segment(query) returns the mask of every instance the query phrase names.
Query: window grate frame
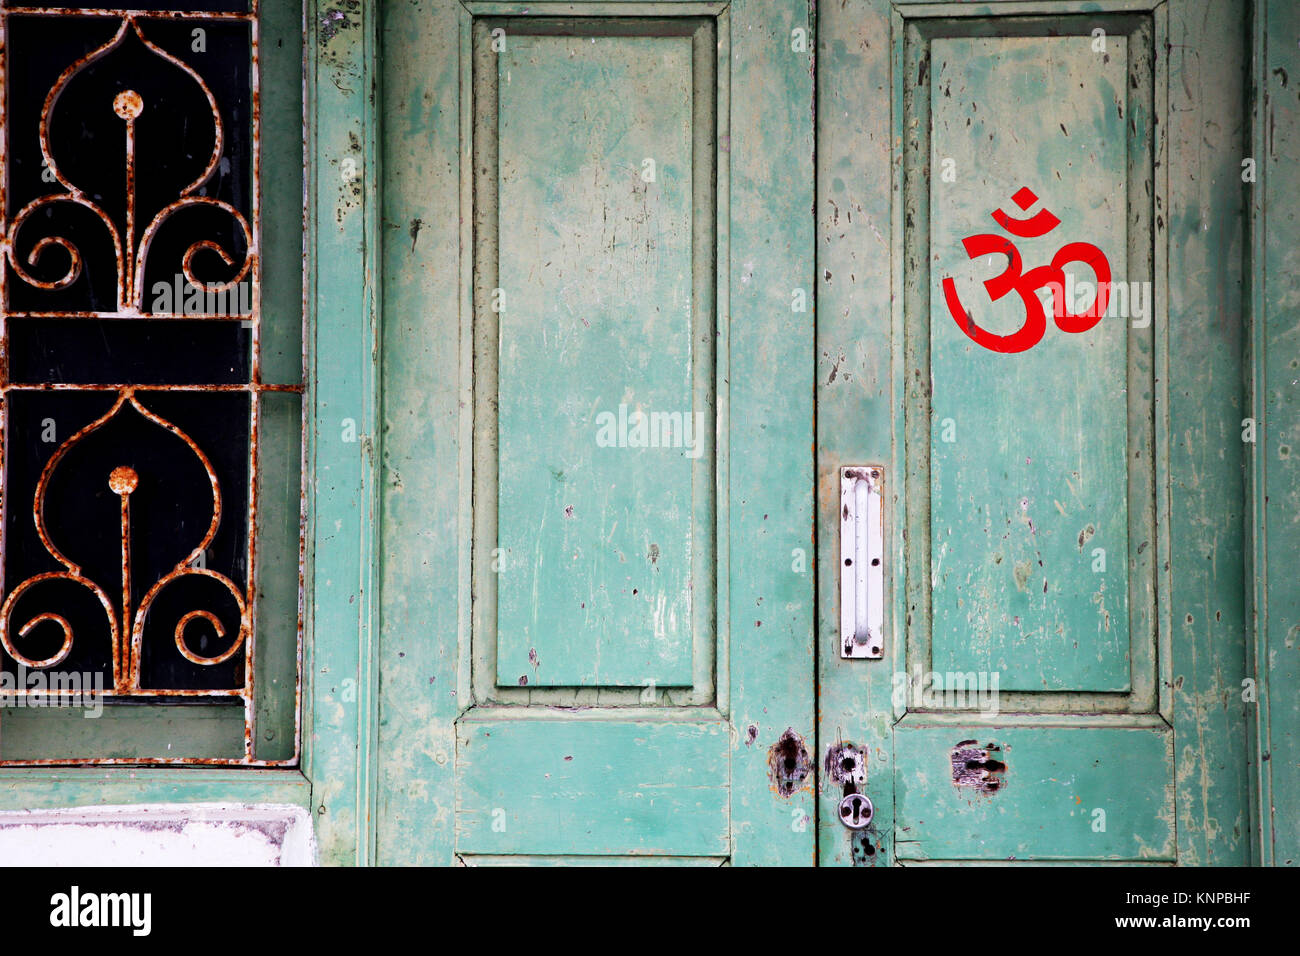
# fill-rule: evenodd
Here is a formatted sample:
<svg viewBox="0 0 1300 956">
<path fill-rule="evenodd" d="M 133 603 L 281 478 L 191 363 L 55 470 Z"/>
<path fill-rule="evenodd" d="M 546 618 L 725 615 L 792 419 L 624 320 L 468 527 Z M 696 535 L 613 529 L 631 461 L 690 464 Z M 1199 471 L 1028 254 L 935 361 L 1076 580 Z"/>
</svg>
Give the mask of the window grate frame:
<svg viewBox="0 0 1300 956">
<path fill-rule="evenodd" d="M 226 652 L 205 660 L 190 656 L 181 634 L 191 612 L 177 628 L 176 647 L 195 663 L 222 662 L 243 649 L 243 684 L 232 688 L 141 687 L 140 676 L 141 641 L 149 597 L 131 607 L 129 503 L 133 474 L 115 472 L 110 485 L 122 500 L 122 581 L 115 605 L 103 601 L 114 634 L 112 686 L 103 692 L 110 704 L 172 704 L 238 698 L 243 708 L 243 756 L 59 756 L 0 760 L 0 767 L 110 765 L 298 766 L 301 754 L 305 565 L 307 424 L 302 403 L 307 338 L 296 383 L 263 380 L 262 101 L 260 58 L 261 0 L 250 0 L 244 11 L 173 10 L 129 7 L 49 7 L 0 3 L 0 264 L 0 453 L 6 480 L 0 488 L 0 508 L 30 507 L 43 546 L 67 571 L 50 573 L 88 584 L 104 597 L 113 594 L 113 582 L 92 582 L 51 543 L 42 526 L 43 495 L 49 474 L 66 451 L 121 409 L 129 405 L 182 439 L 198 457 L 213 484 L 214 514 L 209 535 L 189 555 L 149 588 L 150 597 L 190 569 L 222 518 L 218 477 L 197 443 L 176 426 L 148 410 L 148 396 L 154 393 L 241 393 L 248 396 L 247 485 L 243 588 L 226 578 L 240 607 L 240 631 Z M 57 90 L 132 33 L 196 78 L 212 106 L 216 142 L 205 173 L 151 219 L 136 248 L 133 183 L 137 169 L 132 151 L 132 103 L 127 99 L 118 115 L 127 125 L 126 223 L 115 223 L 99 211 L 114 236 L 117 256 L 117 309 L 42 311 L 10 308 L 9 285 L 16 279 L 41 288 L 49 284 L 28 279 L 15 251 L 15 235 L 38 204 L 84 199 L 78 187 L 54 173 L 62 189 L 41 195 L 16 212 L 9 210 L 9 22 L 16 16 L 121 20 L 112 40 L 67 65 L 41 107 L 40 146 L 47 167 L 57 169 L 48 145 L 48 125 Z M 249 331 L 249 377 L 245 383 L 163 384 L 132 382 L 96 383 L 59 381 L 13 382 L 9 371 L 10 319 L 75 319 L 111 322 L 179 319 L 242 323 Z M 297 614 L 295 625 L 292 755 L 274 759 L 257 757 L 258 524 L 262 460 L 259 446 L 264 400 L 278 393 L 296 394 L 299 432 Z M 250 286 L 249 311 L 161 312 L 145 311 L 145 262 L 154 230 L 188 198 L 198 203 L 223 207 L 237 219 L 245 238 L 245 262 L 235 278 L 215 285 L 228 289 L 247 279 Z M 249 24 L 250 156 L 248 218 L 228 202 L 190 195 L 208 181 L 224 156 L 225 140 L 222 117 L 210 87 L 197 69 L 145 40 L 149 23 L 163 20 L 202 24 L 222 20 Z M 7 444 L 12 394 L 73 391 L 118 396 L 109 412 L 62 442 L 47 462 L 32 502 L 9 501 Z M 21 661 L 10 641 L 8 614 L 25 581 L 16 588 L 0 587 L 0 627 L 6 630 L 4 651 L 12 661 Z M 84 692 L 0 688 L 0 706 L 11 705 L 22 696 L 84 696 Z M 201 248 L 218 251 L 229 266 L 230 257 L 209 240 L 189 244 L 182 268 L 188 282 L 212 291 L 190 271 L 189 256 Z M 76 269 L 79 253 L 58 241 Z M 57 622 L 55 615 L 45 613 L 27 623 Z M 74 638 L 65 623 L 63 657 Z M 59 660 L 48 659 L 43 668 L 57 667 Z"/>
</svg>

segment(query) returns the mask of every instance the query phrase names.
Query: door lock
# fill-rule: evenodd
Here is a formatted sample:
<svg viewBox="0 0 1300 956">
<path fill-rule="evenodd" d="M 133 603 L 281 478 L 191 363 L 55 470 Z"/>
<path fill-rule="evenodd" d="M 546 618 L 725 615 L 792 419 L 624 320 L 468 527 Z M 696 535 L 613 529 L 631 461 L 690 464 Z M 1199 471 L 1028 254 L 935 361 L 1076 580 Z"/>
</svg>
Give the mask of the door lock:
<svg viewBox="0 0 1300 956">
<path fill-rule="evenodd" d="M 850 793 L 842 798 L 839 805 L 839 812 L 840 820 L 846 827 L 856 830 L 865 828 L 869 825 L 874 815 L 874 808 L 870 799 L 862 793 Z"/>
</svg>

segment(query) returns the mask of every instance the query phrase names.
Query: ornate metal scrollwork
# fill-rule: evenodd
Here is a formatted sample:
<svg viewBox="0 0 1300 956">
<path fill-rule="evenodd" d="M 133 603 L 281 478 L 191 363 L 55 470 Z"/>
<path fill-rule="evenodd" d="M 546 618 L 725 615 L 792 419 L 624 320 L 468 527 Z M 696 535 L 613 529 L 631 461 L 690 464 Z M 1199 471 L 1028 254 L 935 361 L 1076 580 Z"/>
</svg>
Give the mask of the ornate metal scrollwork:
<svg viewBox="0 0 1300 956">
<path fill-rule="evenodd" d="M 109 411 L 68 438 L 48 459 L 37 484 L 33 510 L 36 530 L 43 547 L 64 569 L 30 576 L 12 590 L 0 608 L 0 644 L 11 657 L 31 669 L 53 667 L 67 658 L 76 639 L 71 623 L 55 609 L 30 611 L 20 614 L 17 638 L 28 638 L 31 632 L 45 621 L 60 626 L 63 640 L 57 653 L 37 660 L 24 652 L 14 634 L 15 612 L 20 599 L 45 582 L 67 580 L 90 591 L 103 607 L 111 640 L 113 692 L 119 695 L 164 695 L 178 693 L 177 689 L 142 687 L 141 658 L 146 626 L 157 626 L 150 618 L 150 611 L 161 591 L 184 579 L 201 578 L 216 582 L 229 594 L 237 611 L 234 631 L 229 635 L 219 615 L 207 607 L 192 608 L 179 618 L 173 632 L 177 650 L 189 662 L 206 666 L 228 661 L 242 646 L 251 628 L 247 596 L 229 577 L 213 569 L 197 566 L 216 534 L 221 520 L 221 491 L 212 463 L 188 434 L 143 405 L 133 388 L 124 388 Z M 119 500 L 121 576 L 116 605 L 104 582 L 93 581 L 79 564 L 70 559 L 54 540 L 47 526 L 45 513 L 48 488 L 71 453 L 89 437 L 129 409 L 179 440 L 200 465 L 211 483 L 211 520 L 192 548 L 183 548 L 176 565 L 150 585 L 138 607 L 133 609 L 132 496 L 140 487 L 140 475 L 132 465 L 116 465 L 104 476 L 87 470 L 83 480 L 93 481 L 100 476 Z M 187 642 L 186 629 L 195 619 L 207 621 L 218 637 L 229 640 L 226 649 L 209 654 L 194 650 Z"/>
<path fill-rule="evenodd" d="M 302 390 L 300 385 L 263 384 L 260 369 L 258 6 L 229 13 L 230 3 L 208 3 L 209 12 L 24 7 L 0 4 L 0 158 L 0 448 L 4 461 L 0 603 L 0 675 L 79 668 L 103 673 L 106 693 L 123 698 L 242 700 L 245 712 L 244 758 L 186 758 L 171 762 L 253 763 L 253 676 L 259 420 L 265 392 Z M 190 48 L 190 35 L 208 31 L 223 37 L 220 56 Z M 0 703 L 24 692 L 0 685 Z"/>
<path fill-rule="evenodd" d="M 125 12 L 113 38 L 66 67 L 44 99 L 39 126 L 39 144 L 46 176 L 64 189 L 33 198 L 12 217 L 8 228 L 7 259 L 17 278 L 35 289 L 50 291 L 69 288 L 81 275 L 87 260 L 74 240 L 58 233 L 54 209 L 80 207 L 99 221 L 115 252 L 116 310 L 95 310 L 97 315 L 122 317 L 164 314 L 150 308 L 145 289 L 146 263 L 157 236 L 174 219 L 199 210 L 231 220 L 243 250 L 229 249 L 214 237 L 197 237 L 186 246 L 177 265 L 188 284 L 207 293 L 226 292 L 250 276 L 258 259 L 253 232 L 246 217 L 228 201 L 200 194 L 222 164 L 225 133 L 221 112 L 212 92 L 194 67 L 149 40 L 137 16 Z M 180 185 L 174 197 L 157 209 L 141 208 L 138 186 L 140 175 L 148 170 L 148 156 L 140 155 L 140 131 L 155 119 L 160 125 L 174 118 L 161 99 L 148 98 L 134 87 L 133 75 L 166 71 L 173 74 L 172 85 L 183 89 L 189 85 L 206 108 L 201 114 L 183 117 L 186 123 L 201 121 L 210 125 L 211 154 L 197 163 L 193 179 Z M 110 215 L 56 156 L 53 133 L 56 124 L 103 123 L 108 116 L 120 124 L 122 183 L 118 215 Z M 204 280 L 197 275 L 194 260 L 201 251 L 214 254 L 233 275 L 223 280 Z M 61 270 L 44 279 L 30 271 L 48 263 L 57 247 L 67 260 Z M 65 115 L 66 103 L 75 98 L 78 107 L 93 102 L 92 115 Z M 166 140 L 166 131 L 156 129 L 149 140 L 157 149 Z M 151 76 L 149 85 L 157 86 L 157 76 Z"/>
</svg>

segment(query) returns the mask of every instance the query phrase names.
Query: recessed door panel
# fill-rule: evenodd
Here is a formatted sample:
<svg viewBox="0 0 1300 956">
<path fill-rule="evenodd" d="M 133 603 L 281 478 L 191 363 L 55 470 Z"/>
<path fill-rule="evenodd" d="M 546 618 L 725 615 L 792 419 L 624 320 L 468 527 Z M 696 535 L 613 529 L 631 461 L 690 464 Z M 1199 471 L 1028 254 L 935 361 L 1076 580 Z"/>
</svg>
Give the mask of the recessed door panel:
<svg viewBox="0 0 1300 956">
<path fill-rule="evenodd" d="M 709 520 L 710 494 L 693 503 L 693 484 L 707 492 L 713 476 L 712 299 L 693 302 L 695 270 L 712 272 L 712 155 L 692 156 L 692 132 L 713 125 L 706 98 L 716 92 L 711 75 L 694 75 L 693 36 L 698 22 L 645 24 L 633 35 L 585 30 L 576 35 L 529 34 L 514 26 L 495 60 L 498 264 L 498 463 L 497 681 L 507 686 L 691 686 L 694 577 L 703 583 L 711 573 L 711 548 L 693 549 L 695 526 Z M 696 177 L 706 180 L 700 208 L 694 207 Z M 695 116 L 693 90 L 699 83 L 703 116 Z M 697 589 L 708 608 L 708 588 Z M 707 246 L 693 249 L 696 234 Z"/>
<path fill-rule="evenodd" d="M 1134 442 L 1148 459 L 1152 410 L 1151 337 L 1130 324 L 1150 323 L 1150 276 L 1144 256 L 1130 265 L 1127 234 L 1129 154 L 1146 160 L 1133 170 L 1148 183 L 1152 180 L 1148 102 L 1153 79 L 1140 32 L 1131 64 L 1126 35 L 1112 37 L 1105 54 L 1094 51 L 1091 36 L 940 36 L 929 42 L 930 79 L 914 96 L 929 98 L 930 164 L 929 245 L 932 261 L 929 336 L 931 382 L 930 498 L 933 670 L 999 671 L 1002 690 L 1127 691 L 1129 679 L 1129 478 L 1126 468 L 1130 404 L 1138 433 Z M 1048 278 L 1023 279 L 1070 247 L 1060 269 L 1065 311 L 1075 312 L 1102 270 L 1124 293 L 1105 293 L 1107 315 L 1085 333 L 1067 334 L 1056 325 Z M 961 326 L 969 322 L 1000 338 L 1029 333 L 1000 352 L 973 340 Z M 985 287 L 1009 268 L 1034 298 L 1028 306 L 1016 289 Z M 1147 293 L 1145 314 L 1130 318 L 1129 281 Z M 1127 388 L 1130 351 L 1146 377 L 1135 394 Z M 1133 490 L 1149 503 L 1154 489 L 1149 483 Z M 1141 114 L 1131 134 L 1124 115 Z M 1011 233 L 993 218 L 1000 212 L 1013 228 Z M 925 110 L 914 100 L 917 120 L 924 122 Z"/>
</svg>

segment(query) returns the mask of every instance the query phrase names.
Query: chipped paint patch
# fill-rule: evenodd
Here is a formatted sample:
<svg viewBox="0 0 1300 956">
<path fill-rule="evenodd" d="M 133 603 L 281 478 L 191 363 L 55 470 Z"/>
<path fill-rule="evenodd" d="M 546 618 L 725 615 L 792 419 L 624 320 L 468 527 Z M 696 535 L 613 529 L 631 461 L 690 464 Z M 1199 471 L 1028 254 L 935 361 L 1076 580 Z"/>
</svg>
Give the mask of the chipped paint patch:
<svg viewBox="0 0 1300 956">
<path fill-rule="evenodd" d="M 1078 536 L 1078 546 L 1081 553 L 1086 545 L 1096 533 L 1096 529 L 1094 525 L 1090 523 L 1081 530 Z"/>
<path fill-rule="evenodd" d="M 788 727 L 780 738 L 769 750 L 769 767 L 773 788 L 781 797 L 789 797 L 798 791 L 810 786 L 812 774 L 812 762 L 803 738 Z"/>
<path fill-rule="evenodd" d="M 883 842 L 874 825 L 864 829 L 851 832 L 850 852 L 852 864 L 856 866 L 865 866 L 878 865 L 877 857 L 883 858 L 878 862 L 884 862 L 883 857 Z"/>
<path fill-rule="evenodd" d="M 1000 758 L 1003 754 L 1000 746 L 989 742 L 981 749 L 974 739 L 959 742 L 951 751 L 951 764 L 954 784 L 961 787 L 969 787 L 983 793 L 993 794 L 1004 787 L 1007 766 Z"/>
<path fill-rule="evenodd" d="M 827 780 L 836 787 L 843 787 L 845 794 L 859 791 L 866 782 L 867 756 L 865 750 L 856 747 L 850 743 L 842 742 L 828 747 L 823 764 Z"/>
</svg>

